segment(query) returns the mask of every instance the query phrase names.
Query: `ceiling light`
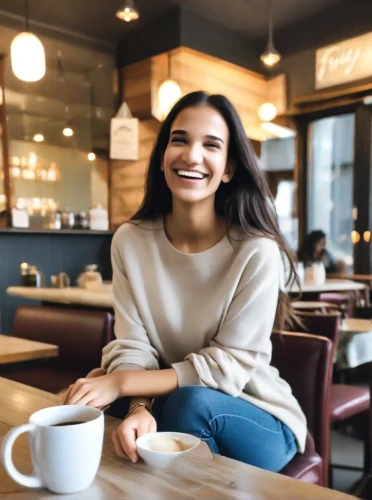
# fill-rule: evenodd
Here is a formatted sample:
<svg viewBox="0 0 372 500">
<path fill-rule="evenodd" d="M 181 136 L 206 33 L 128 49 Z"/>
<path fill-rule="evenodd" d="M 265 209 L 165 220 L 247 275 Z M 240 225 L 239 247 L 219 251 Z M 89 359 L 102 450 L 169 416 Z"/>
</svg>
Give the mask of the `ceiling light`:
<svg viewBox="0 0 372 500">
<path fill-rule="evenodd" d="M 176 81 L 171 78 L 171 55 L 172 54 L 168 53 L 168 79 L 163 82 L 160 86 L 157 93 L 158 106 L 162 120 L 166 117 L 173 106 L 182 96 L 182 91 L 179 85 Z"/>
<path fill-rule="evenodd" d="M 11 64 L 13 72 L 18 79 L 28 82 L 35 82 L 44 77 L 46 69 L 45 57 L 45 53 L 43 45 L 37 36 L 29 31 L 28 1 L 26 0 L 25 5 L 26 9 L 26 31 L 18 34 L 12 41 L 10 49 L 11 55 Z"/>
<path fill-rule="evenodd" d="M 124 4 L 116 13 L 116 17 L 123 21 L 128 22 L 139 19 L 139 13 L 137 9 L 135 7 L 134 1 L 132 0 L 126 0 Z"/>
<path fill-rule="evenodd" d="M 262 128 L 267 131 L 274 135 L 275 137 L 282 138 L 288 138 L 293 137 L 297 134 L 293 130 L 279 125 L 271 122 L 265 122 L 261 124 Z"/>
<path fill-rule="evenodd" d="M 44 141 L 44 137 L 43 134 L 39 133 L 38 133 L 34 135 L 33 140 L 33 141 L 38 142 L 39 142 L 39 143 Z"/>
<path fill-rule="evenodd" d="M 265 122 L 268 122 L 274 119 L 277 115 L 277 109 L 275 105 L 269 102 L 268 102 L 261 105 L 258 110 L 258 115 L 261 120 Z"/>
<path fill-rule="evenodd" d="M 94 161 L 96 158 L 96 156 L 94 152 L 89 152 L 87 156 L 88 160 L 90 161 Z"/>
<path fill-rule="evenodd" d="M 280 61 L 281 57 L 280 53 L 275 49 L 273 42 L 273 21 L 272 4 L 272 0 L 269 0 L 269 25 L 268 42 L 266 50 L 261 54 L 260 58 L 263 63 L 268 67 L 272 67 Z"/>
<path fill-rule="evenodd" d="M 72 128 L 68 127 L 65 127 L 63 130 L 63 134 L 65 137 L 69 137 L 73 136 L 74 132 Z"/>
</svg>

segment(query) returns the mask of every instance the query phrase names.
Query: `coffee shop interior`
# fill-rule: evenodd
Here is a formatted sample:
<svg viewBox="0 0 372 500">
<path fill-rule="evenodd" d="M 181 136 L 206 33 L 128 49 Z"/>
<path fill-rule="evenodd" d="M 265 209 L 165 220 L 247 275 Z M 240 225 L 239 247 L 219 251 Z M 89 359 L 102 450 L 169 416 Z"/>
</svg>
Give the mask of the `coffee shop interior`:
<svg viewBox="0 0 372 500">
<path fill-rule="evenodd" d="M 146 174 L 152 149 L 166 115 L 180 97 L 197 90 L 226 96 L 237 110 L 273 197 L 279 226 L 296 260 L 299 283 L 288 283 L 286 291 L 299 322 L 272 335 L 272 363 L 289 384 L 307 419 L 308 435 L 304 454 L 298 452 L 279 474 L 261 470 L 197 447 L 164 468 L 153 483 L 152 463 L 144 454 L 144 463 L 132 464 L 115 455 L 111 435 L 118 421 L 106 415 L 101 464 L 87 495 L 73 498 L 249 498 L 372 498 L 372 416 L 370 405 L 372 386 L 372 250 L 372 0 L 105 0 L 0 0 L 0 433 L 2 441 L 12 427 L 27 423 L 31 414 L 43 408 L 61 404 L 61 393 L 101 363 L 102 349 L 115 338 L 115 317 L 110 250 L 114 232 L 136 213 L 144 197 Z M 27 440 L 23 435 L 14 444 L 13 460 L 22 477 L 11 471 L 4 444 L 0 474 L 0 498 L 45 498 L 44 482 L 30 484 L 23 478 L 34 470 Z"/>
</svg>

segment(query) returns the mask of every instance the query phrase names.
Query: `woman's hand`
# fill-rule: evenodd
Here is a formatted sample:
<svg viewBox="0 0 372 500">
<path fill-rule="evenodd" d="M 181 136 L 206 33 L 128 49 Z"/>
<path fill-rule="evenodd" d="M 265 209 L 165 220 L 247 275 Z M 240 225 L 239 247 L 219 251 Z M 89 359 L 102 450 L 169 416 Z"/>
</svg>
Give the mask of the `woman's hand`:
<svg viewBox="0 0 372 500">
<path fill-rule="evenodd" d="M 156 420 L 146 408 L 142 407 L 138 407 L 132 412 L 128 418 L 123 421 L 120 425 L 113 433 L 112 438 L 116 454 L 121 457 L 131 460 L 133 462 L 137 462 L 138 458 L 135 441 L 138 438 L 149 433 L 156 432 L 157 427 Z"/>
<path fill-rule="evenodd" d="M 118 373 L 114 372 L 106 375 L 90 378 L 82 378 L 77 380 L 69 389 L 64 400 L 64 404 L 75 405 L 83 405 L 95 407 L 103 407 L 110 404 L 120 396 L 120 382 Z"/>
</svg>

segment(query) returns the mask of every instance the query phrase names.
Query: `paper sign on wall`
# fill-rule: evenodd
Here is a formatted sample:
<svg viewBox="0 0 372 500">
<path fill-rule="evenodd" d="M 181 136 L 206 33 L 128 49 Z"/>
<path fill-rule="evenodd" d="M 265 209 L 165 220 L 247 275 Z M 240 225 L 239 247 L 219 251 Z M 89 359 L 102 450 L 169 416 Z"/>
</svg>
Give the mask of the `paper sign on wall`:
<svg viewBox="0 0 372 500">
<path fill-rule="evenodd" d="M 135 118 L 120 118 L 116 117 L 111 120 L 110 135 L 110 158 L 117 160 L 138 160 L 139 154 L 139 121 Z"/>
</svg>

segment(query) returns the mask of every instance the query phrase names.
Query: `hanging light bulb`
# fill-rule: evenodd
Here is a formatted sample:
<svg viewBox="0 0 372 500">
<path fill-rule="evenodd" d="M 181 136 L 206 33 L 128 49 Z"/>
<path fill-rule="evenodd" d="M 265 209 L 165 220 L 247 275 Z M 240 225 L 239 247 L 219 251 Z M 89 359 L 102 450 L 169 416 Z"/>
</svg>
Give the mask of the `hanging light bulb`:
<svg viewBox="0 0 372 500">
<path fill-rule="evenodd" d="M 88 160 L 90 161 L 94 161 L 96 158 L 96 156 L 94 152 L 89 152 L 87 156 Z"/>
<path fill-rule="evenodd" d="M 65 137 L 72 137 L 74 133 L 73 129 L 70 127 L 65 127 L 62 132 Z"/>
<path fill-rule="evenodd" d="M 258 115 L 261 120 L 265 122 L 268 122 L 272 120 L 276 117 L 277 113 L 277 109 L 275 105 L 269 102 L 268 102 L 261 105 L 258 110 Z"/>
<path fill-rule="evenodd" d="M 65 137 L 71 137 L 74 135 L 74 131 L 70 125 L 71 123 L 71 121 L 69 117 L 69 106 L 67 105 L 65 105 L 65 109 L 66 125 L 63 130 L 62 132 Z"/>
<path fill-rule="evenodd" d="M 137 9 L 135 8 L 134 1 L 132 0 L 126 0 L 124 4 L 116 13 L 116 17 L 123 21 L 128 22 L 139 19 L 139 13 Z"/>
<path fill-rule="evenodd" d="M 38 133 L 33 136 L 33 141 L 38 142 L 39 142 L 39 143 L 44 141 L 44 137 L 43 134 L 39 133 Z"/>
<path fill-rule="evenodd" d="M 275 49 L 273 42 L 273 23 L 272 4 L 272 0 L 269 0 L 269 25 L 268 42 L 266 50 L 261 54 L 260 59 L 266 66 L 271 67 L 275 65 L 280 61 L 281 57 L 280 53 Z"/>
<path fill-rule="evenodd" d="M 45 57 L 45 53 L 43 45 L 37 36 L 29 31 L 28 0 L 25 0 L 26 24 L 26 31 L 18 34 L 13 40 L 10 47 L 11 57 L 11 64 L 13 72 L 17 78 L 23 81 L 30 82 L 35 82 L 44 77 L 46 69 Z"/>
<path fill-rule="evenodd" d="M 171 55 L 172 54 L 168 53 L 168 79 L 163 82 L 160 86 L 157 93 L 158 107 L 161 114 L 162 119 L 165 119 L 171 109 L 175 103 L 179 100 L 182 95 L 182 91 L 179 85 L 176 81 L 171 78 Z"/>
</svg>

